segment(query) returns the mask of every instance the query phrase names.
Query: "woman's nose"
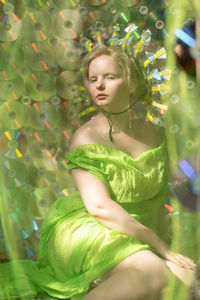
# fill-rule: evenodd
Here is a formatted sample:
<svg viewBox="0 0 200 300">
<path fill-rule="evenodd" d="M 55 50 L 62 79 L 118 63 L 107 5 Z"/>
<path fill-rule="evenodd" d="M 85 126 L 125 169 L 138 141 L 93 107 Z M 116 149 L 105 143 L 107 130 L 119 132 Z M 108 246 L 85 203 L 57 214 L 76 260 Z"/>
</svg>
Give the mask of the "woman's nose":
<svg viewBox="0 0 200 300">
<path fill-rule="evenodd" d="M 101 90 L 105 89 L 105 85 L 103 80 L 98 80 L 96 86 L 96 88 Z"/>
</svg>

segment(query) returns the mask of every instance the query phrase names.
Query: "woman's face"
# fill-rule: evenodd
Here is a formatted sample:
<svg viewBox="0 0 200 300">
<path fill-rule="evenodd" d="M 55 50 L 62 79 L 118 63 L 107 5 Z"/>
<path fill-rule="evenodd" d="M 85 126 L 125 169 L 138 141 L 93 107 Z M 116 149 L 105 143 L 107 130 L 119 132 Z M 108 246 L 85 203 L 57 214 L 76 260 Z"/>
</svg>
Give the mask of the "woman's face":
<svg viewBox="0 0 200 300">
<path fill-rule="evenodd" d="M 89 66 L 89 72 L 88 85 L 87 87 L 94 104 L 108 111 L 117 112 L 127 108 L 129 104 L 129 99 L 130 91 L 127 80 L 124 78 L 122 70 L 113 57 L 108 55 L 102 55 L 92 60 Z"/>
</svg>

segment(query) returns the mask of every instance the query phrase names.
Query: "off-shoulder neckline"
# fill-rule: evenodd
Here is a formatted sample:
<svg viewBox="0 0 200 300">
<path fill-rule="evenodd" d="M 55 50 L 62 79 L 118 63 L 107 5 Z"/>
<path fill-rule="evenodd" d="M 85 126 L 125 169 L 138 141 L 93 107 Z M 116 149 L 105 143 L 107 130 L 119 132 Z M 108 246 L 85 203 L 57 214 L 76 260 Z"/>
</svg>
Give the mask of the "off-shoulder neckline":
<svg viewBox="0 0 200 300">
<path fill-rule="evenodd" d="M 102 146 L 106 148 L 109 148 L 117 152 L 119 152 L 130 158 L 135 161 L 138 160 L 145 155 L 146 155 L 151 152 L 155 151 L 162 147 L 162 146 L 167 142 L 163 139 L 161 143 L 156 147 L 145 151 L 140 154 L 135 158 L 133 157 L 129 154 L 119 149 L 112 147 L 112 146 L 100 143 L 96 143 L 82 144 L 77 146 L 72 149 L 69 153 L 73 153 L 77 149 L 87 146 L 99 146 L 103 147 Z"/>
</svg>

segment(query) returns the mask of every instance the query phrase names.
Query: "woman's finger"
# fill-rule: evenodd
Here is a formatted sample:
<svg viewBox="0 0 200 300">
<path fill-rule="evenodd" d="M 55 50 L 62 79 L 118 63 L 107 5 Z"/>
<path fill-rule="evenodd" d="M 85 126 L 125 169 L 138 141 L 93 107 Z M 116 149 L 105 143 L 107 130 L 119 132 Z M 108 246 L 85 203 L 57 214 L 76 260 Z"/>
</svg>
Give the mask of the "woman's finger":
<svg viewBox="0 0 200 300">
<path fill-rule="evenodd" d="M 183 265 L 185 266 L 194 267 L 196 266 L 192 260 L 191 262 L 191 260 L 181 256 L 177 257 L 177 262 L 178 262 Z"/>
<path fill-rule="evenodd" d="M 196 264 L 189 258 L 179 254 L 171 253 L 170 253 L 168 257 L 169 260 L 175 263 L 180 266 L 186 268 L 188 268 L 192 269 L 196 267 Z"/>
<path fill-rule="evenodd" d="M 195 266 L 196 266 L 196 265 L 193 260 L 188 257 L 178 254 L 178 257 L 184 262 L 190 265 Z"/>
</svg>

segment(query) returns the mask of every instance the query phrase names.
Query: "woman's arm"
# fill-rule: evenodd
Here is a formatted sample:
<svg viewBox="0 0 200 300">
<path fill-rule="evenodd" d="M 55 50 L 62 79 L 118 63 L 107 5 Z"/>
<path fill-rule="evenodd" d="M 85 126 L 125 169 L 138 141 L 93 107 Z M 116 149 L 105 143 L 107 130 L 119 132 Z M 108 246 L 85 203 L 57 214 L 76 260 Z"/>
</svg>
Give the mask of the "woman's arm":
<svg viewBox="0 0 200 300">
<path fill-rule="evenodd" d="M 79 190 L 84 203 L 89 213 L 94 216 L 96 220 L 103 224 L 105 226 L 112 229 L 117 230 L 127 235 L 135 237 L 145 244 L 150 245 L 160 255 L 164 258 L 171 260 L 186 267 L 191 267 L 193 263 L 188 257 L 184 263 L 184 258 L 185 257 L 181 256 L 181 264 L 179 258 L 177 262 L 177 257 L 174 257 L 174 254 L 169 251 L 169 248 L 166 243 L 161 240 L 154 232 L 139 222 L 129 215 L 127 211 L 124 209 L 117 203 L 111 199 L 109 193 L 105 184 L 98 179 L 93 175 L 87 171 L 78 168 L 72 170 L 72 174 L 77 186 Z"/>
</svg>

